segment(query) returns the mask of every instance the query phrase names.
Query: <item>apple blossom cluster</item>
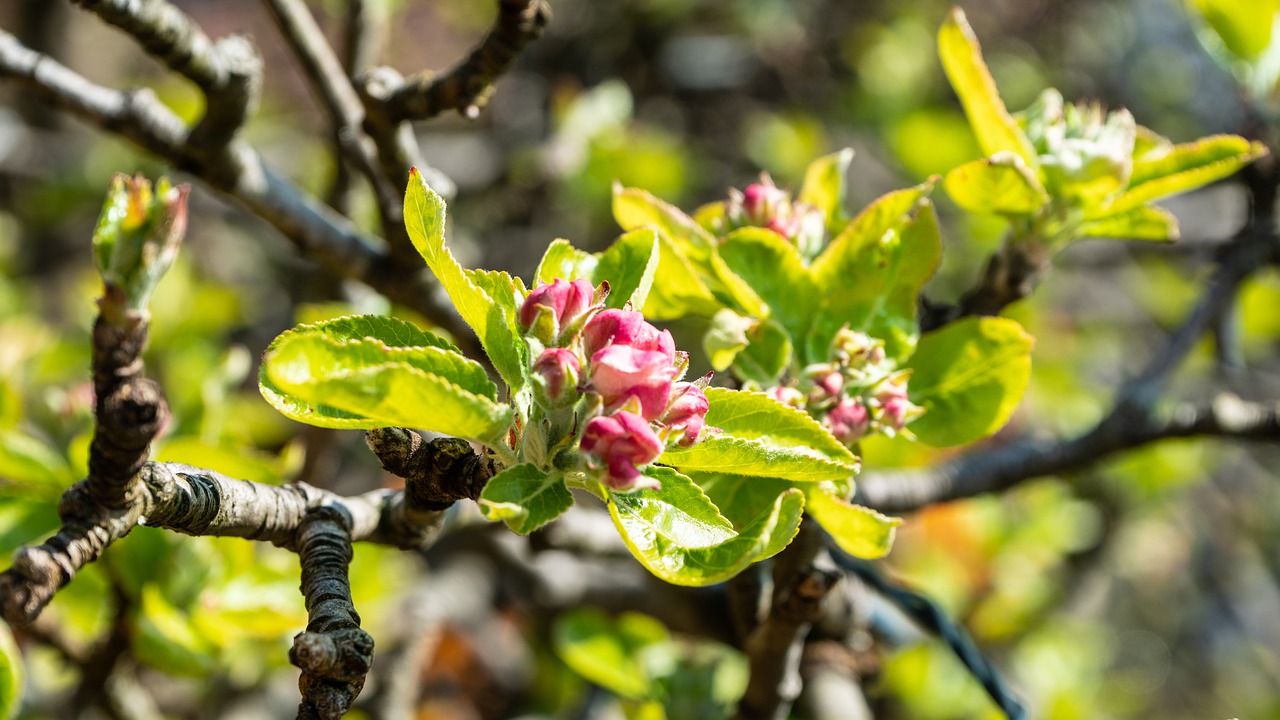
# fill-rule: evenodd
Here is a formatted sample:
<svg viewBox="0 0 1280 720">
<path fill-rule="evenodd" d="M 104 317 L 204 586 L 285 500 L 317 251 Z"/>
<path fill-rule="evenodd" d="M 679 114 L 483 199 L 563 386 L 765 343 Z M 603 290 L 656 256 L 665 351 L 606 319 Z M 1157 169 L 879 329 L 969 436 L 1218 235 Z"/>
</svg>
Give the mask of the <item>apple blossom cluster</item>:
<svg viewBox="0 0 1280 720">
<path fill-rule="evenodd" d="M 766 228 L 772 230 L 796 246 L 805 258 L 815 257 L 825 244 L 825 218 L 823 212 L 817 207 L 805 202 L 793 202 L 788 191 L 778 188 L 767 173 L 762 173 L 759 182 L 748 185 L 744 190 L 730 189 L 723 218 L 718 219 L 720 227 L 714 228 L 718 235 L 723 235 L 737 228 L 750 226 Z"/>
<path fill-rule="evenodd" d="M 607 282 L 596 288 L 583 278 L 570 282 L 560 279 L 533 288 L 519 310 L 518 321 L 532 352 L 532 372 L 535 400 L 551 416 L 570 408 L 581 432 L 579 447 L 589 467 L 608 486 L 618 491 L 656 486 L 639 471 L 657 459 L 669 442 L 691 447 L 704 433 L 708 401 L 703 391 L 710 377 L 693 382 L 680 381 L 688 365 L 687 353 L 676 352 L 671 334 L 646 322 L 641 313 L 627 309 L 603 309 L 608 292 Z"/>
<path fill-rule="evenodd" d="M 795 385 L 775 388 L 770 393 L 779 401 L 805 411 L 817 419 L 839 440 L 847 446 L 852 446 L 865 437 L 878 432 L 891 436 L 904 431 L 908 423 L 923 414 L 924 409 L 910 402 L 907 392 L 910 371 L 896 371 L 887 363 L 882 341 L 873 339 L 865 334 L 845 328 L 838 332 L 834 341 L 831 361 L 808 366 L 804 369 Z"/>
</svg>

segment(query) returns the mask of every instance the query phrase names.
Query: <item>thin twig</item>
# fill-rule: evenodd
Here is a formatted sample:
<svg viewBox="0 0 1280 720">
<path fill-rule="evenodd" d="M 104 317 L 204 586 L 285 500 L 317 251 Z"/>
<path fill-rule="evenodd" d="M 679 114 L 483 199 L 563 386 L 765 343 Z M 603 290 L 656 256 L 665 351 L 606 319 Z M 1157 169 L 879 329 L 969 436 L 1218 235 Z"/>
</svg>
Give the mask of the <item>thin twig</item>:
<svg viewBox="0 0 1280 720">
<path fill-rule="evenodd" d="M 385 98 L 385 114 L 394 122 L 428 119 L 448 110 L 456 110 L 468 117 L 475 117 L 486 102 L 495 81 L 509 68 L 526 44 L 539 37 L 550 18 L 550 9 L 545 0 L 499 0 L 497 18 L 491 31 L 463 62 L 440 76 L 425 71 L 407 78 Z"/>
<path fill-rule="evenodd" d="M 1071 439 L 1025 438 L 1002 445 L 980 449 L 937 466 L 921 470 L 869 473 L 859 479 L 855 501 L 886 513 L 908 513 L 936 503 L 952 501 L 1003 490 L 1028 480 L 1076 471 L 1090 466 L 1111 455 L 1162 440 L 1193 437 L 1216 437 L 1260 441 L 1280 441 L 1280 404 L 1265 405 L 1243 401 L 1231 395 L 1222 395 L 1208 405 L 1183 404 L 1165 421 L 1138 421 L 1112 414 L 1086 433 Z"/>
<path fill-rule="evenodd" d="M 831 553 L 838 565 L 856 576 L 905 612 L 924 629 L 942 638 L 971 673 L 982 685 L 988 694 L 1009 720 L 1023 720 L 1026 716 L 1026 710 L 1012 692 L 994 666 L 986 660 L 963 628 L 950 620 L 942 609 L 927 597 L 891 583 L 870 563 L 856 559 L 834 548 Z"/>
<path fill-rule="evenodd" d="M 310 85 L 328 114 L 333 132 L 346 157 L 361 173 L 374 189 L 384 234 L 393 245 L 410 245 L 403 223 L 401 193 L 379 169 L 371 141 L 361 130 L 364 116 L 363 105 L 347 73 L 305 3 L 300 0 L 264 0 L 271 15 L 302 67 Z"/>
<path fill-rule="evenodd" d="M 359 279 L 395 301 L 419 311 L 453 335 L 467 349 L 478 348 L 471 333 L 454 310 L 431 290 L 418 266 L 395 262 L 376 240 L 361 234 L 350 222 L 265 167 L 259 154 L 242 140 L 233 140 L 216 156 L 191 151 L 186 144 L 186 126 L 147 89 L 121 91 L 97 85 L 51 59 L 25 47 L 11 35 L 0 30 L 0 78 L 11 78 L 33 90 L 38 96 L 96 126 L 120 136 L 192 174 L 244 205 L 251 212 L 267 221 L 299 247 L 300 251 L 339 276 Z"/>
</svg>

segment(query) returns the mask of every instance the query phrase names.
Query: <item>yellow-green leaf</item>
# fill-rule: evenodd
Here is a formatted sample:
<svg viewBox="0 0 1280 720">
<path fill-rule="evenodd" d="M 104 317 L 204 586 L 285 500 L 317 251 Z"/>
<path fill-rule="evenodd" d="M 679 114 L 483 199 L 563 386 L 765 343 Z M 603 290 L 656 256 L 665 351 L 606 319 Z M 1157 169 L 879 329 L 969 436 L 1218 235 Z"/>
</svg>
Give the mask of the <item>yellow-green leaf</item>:
<svg viewBox="0 0 1280 720">
<path fill-rule="evenodd" d="M 1033 171 L 1038 169 L 1038 159 L 1032 144 L 1008 111 L 1000 96 L 981 53 L 981 48 L 962 10 L 956 6 L 950 13 L 940 29 L 938 37 L 938 51 L 948 79 L 959 97 L 984 154 L 989 156 L 1004 151 L 1016 153 Z"/>
<path fill-rule="evenodd" d="M 1002 153 L 995 156 L 967 163 L 953 169 L 944 178 L 943 187 L 956 204 L 966 211 L 979 214 L 1029 215 L 1037 212 L 1050 200 L 1036 177 L 1019 157 L 1010 153 Z"/>
<path fill-rule="evenodd" d="M 823 527 L 841 549 L 853 556 L 866 559 L 873 559 L 885 556 L 892 546 L 896 527 L 902 523 L 901 519 L 883 515 L 869 508 L 853 504 L 839 497 L 822 485 L 810 485 L 805 487 L 807 512 Z"/>
<path fill-rule="evenodd" d="M 1077 235 L 1083 237 L 1102 237 L 1120 239 L 1159 241 L 1175 241 L 1179 235 L 1178 221 L 1173 214 L 1162 208 L 1152 205 L 1142 205 L 1126 212 L 1083 223 L 1077 231 Z"/>
<path fill-rule="evenodd" d="M 563 476 L 559 473 L 546 473 L 531 464 L 523 464 L 503 470 L 488 481 L 479 500 L 480 509 L 485 518 L 493 521 L 502 520 L 516 533 L 526 535 L 559 516 L 573 505 L 573 498 L 566 486 Z"/>
<path fill-rule="evenodd" d="M 1280 0 L 1191 0 L 1190 4 L 1197 9 L 1228 50 L 1240 59 L 1247 61 L 1257 60 L 1271 43 L 1277 13 L 1280 9 Z"/>
<path fill-rule="evenodd" d="M 924 335 L 907 365 L 912 371 L 908 388 L 910 400 L 927 410 L 908 427 L 924 443 L 942 447 L 964 444 L 990 435 L 1003 426 L 1016 408 L 1025 390 L 1030 374 L 1033 339 L 1013 320 L 996 317 L 972 317 L 962 319 Z"/>
<path fill-rule="evenodd" d="M 1248 163 L 1268 153 L 1264 145 L 1237 136 L 1219 135 L 1176 146 L 1161 154 L 1148 153 L 1143 160 L 1135 161 L 1128 188 L 1112 202 L 1089 212 L 1085 218 L 1091 220 L 1126 212 L 1157 199 L 1192 190 L 1232 174 Z"/>
</svg>

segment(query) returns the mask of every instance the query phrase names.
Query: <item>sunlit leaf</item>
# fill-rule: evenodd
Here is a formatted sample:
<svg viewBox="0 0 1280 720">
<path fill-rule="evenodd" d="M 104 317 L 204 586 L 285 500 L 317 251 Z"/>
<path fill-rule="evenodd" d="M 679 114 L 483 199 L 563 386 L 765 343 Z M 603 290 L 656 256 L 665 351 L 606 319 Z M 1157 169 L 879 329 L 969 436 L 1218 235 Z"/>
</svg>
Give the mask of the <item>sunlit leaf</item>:
<svg viewBox="0 0 1280 720">
<path fill-rule="evenodd" d="M 706 432 L 698 444 L 688 448 L 676 446 L 669 447 L 660 459 L 662 463 L 693 471 L 716 472 L 803 481 L 835 480 L 857 473 L 859 461 L 847 448 L 836 440 L 815 420 L 803 412 L 780 403 L 761 393 L 751 393 L 712 387 L 705 390 L 710 407 L 706 417 L 707 426 L 717 428 L 721 432 Z"/>
<path fill-rule="evenodd" d="M 902 523 L 901 519 L 885 516 L 871 509 L 850 503 L 831 492 L 829 488 L 818 485 L 806 485 L 805 490 L 807 511 L 827 532 L 841 549 L 855 557 L 873 559 L 885 556 L 892 546 L 896 527 Z"/>
<path fill-rule="evenodd" d="M 1038 169 L 1038 158 L 1030 141 L 1009 113 L 1000 96 L 981 53 L 981 48 L 962 10 L 957 7 L 952 10 L 938 32 L 938 50 L 946 75 L 960 99 L 984 154 L 989 156 L 1004 151 L 1012 152 L 1022 158 L 1029 168 Z"/>
<path fill-rule="evenodd" d="M 511 407 L 496 401 L 496 389 L 480 365 L 452 350 L 436 346 L 390 347 L 377 338 L 343 340 L 329 337 L 321 326 L 305 326 L 280 335 L 265 352 L 259 384 L 265 398 L 282 413 L 299 421 L 324 427 L 366 428 L 395 425 L 419 428 L 487 442 L 505 430 L 511 419 Z"/>
<path fill-rule="evenodd" d="M 727 539 L 713 546 L 686 547 L 655 523 L 644 518 L 636 510 L 645 508 L 635 496 L 647 492 L 624 494 L 610 493 L 609 509 L 615 524 L 631 552 L 650 572 L 669 583 L 688 586 L 701 586 L 724 581 L 734 576 L 753 563 L 770 557 L 780 551 L 794 538 L 803 514 L 804 500 L 802 492 L 792 489 L 782 494 L 750 523 L 735 535 L 727 522 L 722 516 L 716 533 L 727 533 Z M 697 504 L 714 507 L 688 478 L 680 476 L 702 498 Z M 665 468 L 650 468 L 651 472 L 669 470 Z M 654 475 L 666 483 L 665 475 Z"/>
<path fill-rule="evenodd" d="M 1077 236 L 1159 241 L 1171 241 L 1179 238 L 1179 225 L 1176 217 L 1165 209 L 1152 205 L 1143 205 L 1123 213 L 1083 223 L 1076 232 Z"/>
<path fill-rule="evenodd" d="M 518 341 L 518 334 L 511 322 L 510 309 L 505 302 L 492 296 L 478 284 L 475 275 L 464 270 L 445 245 L 445 203 L 427 184 L 415 168 L 411 171 L 404 204 L 405 223 L 412 242 L 446 291 L 460 314 L 476 334 L 498 373 L 513 388 L 523 387 L 527 364 L 523 354 L 527 352 L 525 343 Z"/>
<path fill-rule="evenodd" d="M 1010 153 L 1003 153 L 990 158 L 986 158 L 964 164 L 948 172 L 943 182 L 943 187 L 956 204 L 966 211 L 981 214 L 1029 215 L 1038 211 L 1049 199 L 1036 177 L 1019 157 Z"/>
<path fill-rule="evenodd" d="M 818 289 L 796 248 L 776 233 L 763 228 L 745 227 L 727 234 L 719 251 L 725 262 L 732 271 L 749 283 L 770 308 L 770 315 L 788 331 L 796 343 L 805 338 L 813 318 L 813 310 L 819 303 Z"/>
<path fill-rule="evenodd" d="M 1248 163 L 1268 153 L 1264 145 L 1236 136 L 1221 135 L 1204 138 L 1190 143 L 1176 145 L 1167 152 L 1159 155 L 1148 154 L 1146 159 L 1135 162 L 1128 189 L 1110 204 L 1093 209 L 1086 215 L 1086 219 L 1095 219 L 1125 212 L 1157 199 L 1197 188 L 1232 174 Z"/>
<path fill-rule="evenodd" d="M 1257 60 L 1271 43 L 1277 13 L 1280 9 L 1280 0 L 1191 0 L 1190 4 L 1198 10 L 1229 51 L 1240 59 L 1248 61 Z"/>
<path fill-rule="evenodd" d="M 915 343 L 917 298 L 921 287 L 934 271 L 940 258 L 941 246 L 935 215 L 924 197 L 932 185 L 927 184 L 893 192 L 878 199 L 861 212 L 813 263 L 812 270 L 821 300 L 821 305 L 805 343 L 805 362 L 824 362 L 836 333 L 844 324 L 885 340 L 887 356 L 897 360 L 909 354 Z"/>
<path fill-rule="evenodd" d="M 1030 374 L 1033 339 L 1013 320 L 995 317 L 963 318 L 923 336 L 907 366 L 913 370 L 909 385 L 909 400 L 926 408 L 925 414 L 910 424 L 909 429 L 922 441 L 933 446 L 954 446 L 980 439 L 998 430 L 1012 414 L 1024 393 Z"/>
<path fill-rule="evenodd" d="M 807 167 L 802 185 L 797 197 L 798 201 L 810 204 L 822 210 L 824 214 L 826 227 L 833 234 L 837 233 L 848 219 L 844 207 L 844 199 L 846 195 L 846 177 L 854 155 L 853 148 L 846 148 L 837 152 L 817 158 Z"/>
<path fill-rule="evenodd" d="M 563 476 L 558 473 L 545 473 L 530 463 L 507 468 L 489 480 L 482 493 L 479 502 L 482 514 L 489 520 L 502 520 L 515 532 L 525 535 L 559 516 L 573 505 L 573 497 L 566 487 Z"/>
</svg>

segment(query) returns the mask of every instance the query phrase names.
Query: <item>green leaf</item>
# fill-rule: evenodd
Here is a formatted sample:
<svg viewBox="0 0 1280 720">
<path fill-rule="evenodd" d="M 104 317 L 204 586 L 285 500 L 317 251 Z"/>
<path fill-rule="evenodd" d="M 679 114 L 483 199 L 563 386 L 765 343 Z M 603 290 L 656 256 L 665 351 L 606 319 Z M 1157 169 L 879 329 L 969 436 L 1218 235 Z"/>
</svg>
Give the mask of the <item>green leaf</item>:
<svg viewBox="0 0 1280 720">
<path fill-rule="evenodd" d="M 1035 176 L 1017 154 L 1003 153 L 996 156 L 967 163 L 955 168 L 948 172 L 943 182 L 943 187 L 956 204 L 968 212 L 981 214 L 1031 215 L 1039 210 L 1050 200 Z"/>
<path fill-rule="evenodd" d="M 844 209 L 844 199 L 846 195 L 846 178 L 854 153 L 853 148 L 846 148 L 837 152 L 817 158 L 807 167 L 797 200 L 815 206 L 823 211 L 827 230 L 834 235 L 841 229 L 848 219 Z"/>
<path fill-rule="evenodd" d="M 808 513 L 826 530 L 841 549 L 853 556 L 866 559 L 875 559 L 887 555 L 892 545 L 896 527 L 902 523 L 901 519 L 883 515 L 869 508 L 853 504 L 839 497 L 828 489 L 819 485 L 806 486 L 806 508 Z"/>
<path fill-rule="evenodd" d="M 774 232 L 763 228 L 747 227 L 733 231 L 726 236 L 720 249 L 721 255 L 729 269 L 747 282 L 769 307 L 771 317 L 779 322 L 790 334 L 795 343 L 806 336 L 820 297 L 817 287 L 797 248 Z"/>
<path fill-rule="evenodd" d="M 657 232 L 647 227 L 625 233 L 602 253 L 592 254 L 574 248 L 565 240 L 555 240 L 544 255 L 535 274 L 537 284 L 548 283 L 558 278 L 568 280 L 585 279 L 597 286 L 602 282 L 609 282 L 610 294 L 606 302 L 606 307 L 621 308 L 629 301 L 637 310 L 644 307 L 659 265 L 660 257 Z"/>
<path fill-rule="evenodd" d="M 1038 170 L 1038 158 L 1031 142 L 1009 113 L 999 94 L 982 56 L 980 46 L 962 10 L 957 7 L 952 10 L 938 32 L 938 50 L 946 75 L 959 98 L 984 154 L 990 156 L 1003 151 L 1012 152 L 1022 158 L 1029 168 Z"/>
<path fill-rule="evenodd" d="M 411 172 L 404 204 L 405 223 L 412 242 L 446 291 L 459 313 L 476 334 L 498 373 L 514 389 L 524 386 L 527 369 L 527 346 L 520 338 L 511 319 L 513 314 L 504 298 L 496 298 L 491 294 L 495 289 L 495 276 L 479 275 L 464 270 L 445 245 L 444 237 L 446 209 L 444 201 L 433 191 L 415 167 Z M 488 293 L 478 282 L 489 286 Z"/>
<path fill-rule="evenodd" d="M 0 720 L 7 720 L 15 716 L 20 708 L 23 691 L 23 661 L 8 625 L 0 620 Z"/>
<path fill-rule="evenodd" d="M 537 286 L 551 282 L 558 278 L 570 281 L 578 279 L 593 279 L 598 263 L 597 256 L 573 247 L 569 241 L 562 239 L 556 239 L 548 246 L 535 272 L 534 286 Z"/>
<path fill-rule="evenodd" d="M 916 337 L 916 306 L 920 289 L 936 268 L 941 254 L 941 243 L 932 206 L 923 198 L 932 186 L 926 183 L 916 187 L 889 193 L 871 204 L 851 222 L 814 263 L 812 269 L 822 303 L 806 341 L 804 362 L 820 362 L 826 360 L 832 340 L 839 329 L 846 325 L 884 340 L 886 353 L 891 359 L 900 359 L 912 351 Z"/>
<path fill-rule="evenodd" d="M 798 485 L 786 480 L 711 472 L 689 472 L 690 478 L 700 486 L 726 519 L 739 531 L 757 518 L 761 509 L 772 505 L 780 495 Z"/>
<path fill-rule="evenodd" d="M 1194 142 L 1176 145 L 1167 152 L 1159 155 L 1148 154 L 1145 159 L 1135 161 L 1128 189 L 1112 202 L 1088 213 L 1085 219 L 1090 220 L 1126 212 L 1154 200 L 1197 188 L 1232 174 L 1248 163 L 1268 153 L 1264 145 L 1237 136 L 1220 135 L 1200 139 Z"/>
<path fill-rule="evenodd" d="M 622 308 L 628 301 L 637 309 L 643 308 L 653 283 L 660 259 L 657 234 L 652 228 L 642 228 L 624 234 L 600 255 L 592 281 L 596 285 L 603 281 L 610 282 L 610 294 L 606 302 L 609 308 Z"/>
<path fill-rule="evenodd" d="M 835 480 L 847 477 L 858 472 L 858 460 L 847 448 L 836 440 L 815 420 L 800 410 L 781 404 L 762 393 L 751 393 L 712 387 L 705 390 L 709 403 L 706 426 L 719 429 L 720 433 L 707 433 L 699 443 L 689 448 L 669 446 L 659 461 L 682 469 L 805 481 Z"/>
<path fill-rule="evenodd" d="M 76 480 L 64 456 L 41 440 L 21 432 L 10 430 L 0 430 L 0 487 L 22 486 L 23 494 L 38 497 L 55 498 Z"/>
<path fill-rule="evenodd" d="M 1165 209 L 1152 205 L 1143 205 L 1123 213 L 1083 223 L 1076 231 L 1076 235 L 1083 237 L 1100 237 L 1122 239 L 1160 241 L 1171 241 L 1179 238 L 1179 226 L 1176 217 Z"/>
<path fill-rule="evenodd" d="M 770 506 L 737 534 L 719 544 L 707 547 L 689 548 L 674 543 L 647 523 L 634 517 L 631 507 L 617 503 L 628 495 L 610 494 L 609 510 L 619 531 L 632 553 L 649 571 L 666 582 L 686 586 L 705 586 L 729 579 L 753 563 L 768 558 L 780 551 L 794 538 L 803 515 L 804 497 L 800 490 L 791 489 L 778 496 Z"/>
<path fill-rule="evenodd" d="M 684 257 L 707 289 L 723 304 L 736 304 L 747 316 L 762 317 L 768 312 L 763 303 L 747 283 L 729 270 L 718 254 L 716 238 L 682 211 L 642 190 L 614 185 L 613 208 L 615 219 L 624 230 L 634 230 L 645 226 L 653 227 L 672 241 L 672 249 Z M 663 276 L 665 269 L 660 267 L 659 274 L 664 284 L 673 281 Z"/>
<path fill-rule="evenodd" d="M 1012 414 L 1025 391 L 1030 374 L 1033 339 L 1013 320 L 995 317 L 970 317 L 955 322 L 923 336 L 908 365 L 913 371 L 908 388 L 910 401 L 926 408 L 926 412 L 908 427 L 922 442 L 941 447 L 960 445 L 988 436 L 1000 428 Z"/>
<path fill-rule="evenodd" d="M 581 676 L 619 696 L 634 700 L 648 699 L 654 695 L 653 683 L 642 658 L 642 651 L 657 644 L 670 642 L 670 635 L 662 624 L 647 616 L 634 613 L 622 613 L 615 623 L 597 608 L 584 608 L 571 611 L 558 618 L 553 628 L 552 643 L 561 660 Z"/>
<path fill-rule="evenodd" d="M 654 283 L 643 309 L 644 316 L 653 320 L 672 320 L 691 315 L 709 317 L 725 306 L 715 296 L 703 281 L 689 260 L 678 248 L 674 241 L 664 234 L 659 233 L 659 261 Z"/>
<path fill-rule="evenodd" d="M 523 464 L 503 470 L 488 481 L 479 499 L 480 509 L 485 518 L 492 521 L 502 520 L 516 533 L 526 535 L 562 514 L 572 506 L 573 498 L 566 486 L 563 476 L 559 473 L 545 473 L 532 464 Z"/>
<path fill-rule="evenodd" d="M 280 411 L 293 419 L 322 427 L 363 428 L 402 425 L 488 442 L 503 434 L 511 421 L 512 408 L 496 401 L 496 388 L 479 365 L 454 351 L 436 346 L 390 347 L 377 338 L 340 340 L 327 336 L 322 326 L 305 326 L 280 335 L 265 352 L 259 381 L 263 396 Z"/>
<path fill-rule="evenodd" d="M 736 357 L 749 343 L 747 333 L 758 321 L 742 316 L 730 309 L 724 307 L 713 316 L 703 337 L 703 348 L 713 369 L 719 372 L 723 371 L 733 363 Z"/>
<path fill-rule="evenodd" d="M 1200 13 L 1228 50 L 1237 57 L 1246 61 L 1256 61 L 1270 45 L 1277 12 L 1280 11 L 1280 0 L 1192 0 L 1192 4 Z"/>
<path fill-rule="evenodd" d="M 778 380 L 791 363 L 794 348 L 788 333 L 770 319 L 760 322 L 747 333 L 748 345 L 739 352 L 734 359 L 733 371 L 740 378 L 758 383 L 763 387 L 771 387 L 777 385 Z"/>
<path fill-rule="evenodd" d="M 609 491 L 609 505 L 616 515 L 615 520 L 629 543 L 650 547 L 657 543 L 686 549 L 711 547 L 735 536 L 731 524 L 723 517 L 698 486 L 686 476 L 669 467 L 651 466 L 644 471 L 644 475 L 661 483 L 660 489 L 647 489 L 630 492 Z"/>
</svg>

